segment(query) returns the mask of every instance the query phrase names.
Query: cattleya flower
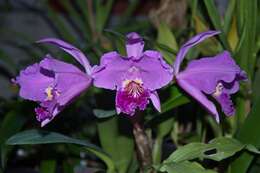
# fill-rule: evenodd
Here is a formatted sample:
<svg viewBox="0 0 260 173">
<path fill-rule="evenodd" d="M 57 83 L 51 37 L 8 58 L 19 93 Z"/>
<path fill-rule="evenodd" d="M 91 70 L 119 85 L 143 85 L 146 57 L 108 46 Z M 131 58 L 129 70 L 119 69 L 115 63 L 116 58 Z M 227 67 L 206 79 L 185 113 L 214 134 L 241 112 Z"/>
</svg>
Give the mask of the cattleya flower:
<svg viewBox="0 0 260 173">
<path fill-rule="evenodd" d="M 46 55 L 43 60 L 28 67 L 20 72 L 19 76 L 13 81 L 20 85 L 20 96 L 26 99 L 34 101 L 39 103 L 39 107 L 35 108 L 37 119 L 41 124 L 43 126 L 50 122 L 60 111 L 76 97 L 90 86 L 92 82 L 91 71 L 91 67 L 87 59 L 81 51 L 69 44 L 63 41 L 56 39 L 49 38 L 38 41 L 41 43 L 50 43 L 58 46 L 65 51 L 73 56 L 84 68 L 85 72 L 82 71 L 74 65 L 55 59 L 49 55 Z"/>
<path fill-rule="evenodd" d="M 142 38 L 136 33 L 128 33 L 126 43 L 126 48 L 127 56 L 125 57 L 121 55 L 114 51 L 104 54 L 101 58 L 100 66 L 96 66 L 93 70 L 94 86 L 112 90 L 116 90 L 116 109 L 118 114 L 122 112 L 131 116 L 135 114 L 135 109 L 144 110 L 147 106 L 150 99 L 155 107 L 160 112 L 160 101 L 156 90 L 168 84 L 172 80 L 173 74 L 172 68 L 164 61 L 160 52 L 152 50 L 143 51 L 144 46 L 144 42 Z"/>
<path fill-rule="evenodd" d="M 235 113 L 235 109 L 231 99 L 230 100 L 230 95 L 237 92 L 239 89 L 239 80 L 246 80 L 246 75 L 235 62 L 231 56 L 229 52 L 225 51 L 219 54 L 214 57 L 210 57 L 202 58 L 198 60 L 194 60 L 190 62 L 186 68 L 180 72 L 180 66 L 188 50 L 192 47 L 201 42 L 205 39 L 209 37 L 213 36 L 220 33 L 217 31 L 207 31 L 199 34 L 195 36 L 188 41 L 182 46 L 177 55 L 176 60 L 174 63 L 174 74 L 177 82 L 179 86 L 198 101 L 212 114 L 213 114 L 217 122 L 219 122 L 219 115 L 214 104 L 206 96 L 212 96 L 220 105 L 223 111 L 227 116 L 231 116 Z"/>
</svg>

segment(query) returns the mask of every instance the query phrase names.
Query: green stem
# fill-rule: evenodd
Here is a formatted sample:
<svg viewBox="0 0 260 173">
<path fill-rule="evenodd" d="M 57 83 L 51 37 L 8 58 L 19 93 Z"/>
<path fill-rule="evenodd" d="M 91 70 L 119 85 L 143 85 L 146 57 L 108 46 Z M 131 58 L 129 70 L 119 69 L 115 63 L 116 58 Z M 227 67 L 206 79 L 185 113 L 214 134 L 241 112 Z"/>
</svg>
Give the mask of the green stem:
<svg viewBox="0 0 260 173">
<path fill-rule="evenodd" d="M 153 164 L 160 164 L 161 161 L 162 147 L 163 138 L 159 137 L 157 137 L 154 144 L 153 149 Z"/>
</svg>

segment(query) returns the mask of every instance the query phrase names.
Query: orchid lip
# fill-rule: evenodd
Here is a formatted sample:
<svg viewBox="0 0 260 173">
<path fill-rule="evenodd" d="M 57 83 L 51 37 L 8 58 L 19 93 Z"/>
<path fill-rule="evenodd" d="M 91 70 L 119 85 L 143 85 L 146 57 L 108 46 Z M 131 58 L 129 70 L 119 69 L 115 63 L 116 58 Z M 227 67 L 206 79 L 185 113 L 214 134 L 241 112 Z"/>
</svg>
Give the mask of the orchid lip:
<svg viewBox="0 0 260 173">
<path fill-rule="evenodd" d="M 144 89 L 142 85 L 143 84 L 142 80 L 137 78 L 138 79 L 132 80 L 127 80 L 123 81 L 123 90 L 127 92 L 130 95 L 136 98 L 140 96 L 141 96 L 141 95 L 144 91 Z"/>
</svg>

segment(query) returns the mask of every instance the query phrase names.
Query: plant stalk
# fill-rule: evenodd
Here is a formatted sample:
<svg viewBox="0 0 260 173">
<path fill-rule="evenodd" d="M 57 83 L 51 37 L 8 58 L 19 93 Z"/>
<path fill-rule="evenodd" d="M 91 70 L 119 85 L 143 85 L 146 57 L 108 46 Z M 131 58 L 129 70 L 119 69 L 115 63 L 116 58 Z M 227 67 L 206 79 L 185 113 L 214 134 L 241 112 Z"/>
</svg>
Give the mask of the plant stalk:
<svg viewBox="0 0 260 173">
<path fill-rule="evenodd" d="M 152 163 L 152 155 L 150 143 L 148 137 L 145 132 L 144 128 L 139 123 L 139 121 L 134 121 L 133 124 L 133 133 L 136 145 L 137 152 L 137 156 L 141 164 L 140 165 L 140 172 L 142 173 L 146 170 L 150 170 L 150 169 L 152 170 L 147 172 L 149 173 L 151 173 L 154 171 L 151 169 Z"/>
</svg>

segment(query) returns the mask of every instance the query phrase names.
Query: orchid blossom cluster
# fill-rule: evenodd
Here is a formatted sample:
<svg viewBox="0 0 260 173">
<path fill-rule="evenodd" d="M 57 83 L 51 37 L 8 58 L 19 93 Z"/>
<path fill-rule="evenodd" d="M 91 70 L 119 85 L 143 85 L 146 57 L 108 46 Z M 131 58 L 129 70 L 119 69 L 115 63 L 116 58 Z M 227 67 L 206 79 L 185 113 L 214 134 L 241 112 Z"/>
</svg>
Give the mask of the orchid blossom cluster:
<svg viewBox="0 0 260 173">
<path fill-rule="evenodd" d="M 129 33 L 126 37 L 126 48 L 127 56 L 121 55 L 115 51 L 106 53 L 101 57 L 100 65 L 91 66 L 87 58 L 80 50 L 69 44 L 61 40 L 53 38 L 49 38 L 38 41 L 38 43 L 48 43 L 57 46 L 74 57 L 83 67 L 84 71 L 73 65 L 56 59 L 49 55 L 46 55 L 41 62 L 33 64 L 20 72 L 19 76 L 14 79 L 14 82 L 20 86 L 20 96 L 25 99 L 38 102 L 39 106 L 35 110 L 37 119 L 43 127 L 52 120 L 70 103 L 83 92 L 87 90 L 92 85 L 99 88 L 103 88 L 116 91 L 115 106 L 118 114 L 122 113 L 134 117 L 136 110 L 145 110 L 150 101 L 159 112 L 161 110 L 160 106 L 160 102 L 157 90 L 167 85 L 172 81 L 175 80 L 178 86 L 188 93 L 209 111 L 219 123 L 219 116 L 215 104 L 207 98 L 212 96 L 220 105 L 224 113 L 229 116 L 234 114 L 235 109 L 229 95 L 236 93 L 239 89 L 239 80 L 246 80 L 246 75 L 234 61 L 229 52 L 225 51 L 213 57 L 207 57 L 191 61 L 184 70 L 180 71 L 180 67 L 185 56 L 189 49 L 209 37 L 220 33 L 217 31 L 208 31 L 199 34 L 187 41 L 180 49 L 173 65 L 167 64 L 159 51 L 151 50 L 144 51 L 144 40 L 136 33 Z"/>
</svg>

